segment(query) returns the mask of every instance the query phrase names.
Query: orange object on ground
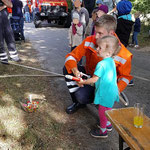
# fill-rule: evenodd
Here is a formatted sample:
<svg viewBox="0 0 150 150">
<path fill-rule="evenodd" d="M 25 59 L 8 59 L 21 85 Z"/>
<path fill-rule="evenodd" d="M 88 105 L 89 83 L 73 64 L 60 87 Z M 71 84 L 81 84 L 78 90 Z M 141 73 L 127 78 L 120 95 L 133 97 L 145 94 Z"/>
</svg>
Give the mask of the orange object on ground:
<svg viewBox="0 0 150 150">
<path fill-rule="evenodd" d="M 31 101 L 27 101 L 27 104 L 20 102 L 21 106 L 23 109 L 24 110 L 27 112 L 35 112 L 38 108 L 39 102 L 35 101 L 29 102 Z"/>
</svg>

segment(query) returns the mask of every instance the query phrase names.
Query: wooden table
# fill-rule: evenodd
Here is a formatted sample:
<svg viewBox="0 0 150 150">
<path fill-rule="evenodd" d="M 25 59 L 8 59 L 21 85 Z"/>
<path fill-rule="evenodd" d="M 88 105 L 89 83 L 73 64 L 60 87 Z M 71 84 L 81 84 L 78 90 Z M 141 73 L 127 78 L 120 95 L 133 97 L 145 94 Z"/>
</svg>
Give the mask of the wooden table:
<svg viewBox="0 0 150 150">
<path fill-rule="evenodd" d="M 131 149 L 134 150 L 150 150 L 150 118 L 145 115 L 144 116 L 144 120 L 143 127 L 141 128 L 135 128 L 133 124 L 133 120 L 134 114 L 133 112 L 134 108 L 132 107 L 127 107 L 129 108 L 114 109 L 106 111 L 106 115 L 108 119 L 112 124 L 114 128 L 115 128 L 119 135 L 119 150 L 123 150 L 123 142 L 126 142 Z"/>
</svg>

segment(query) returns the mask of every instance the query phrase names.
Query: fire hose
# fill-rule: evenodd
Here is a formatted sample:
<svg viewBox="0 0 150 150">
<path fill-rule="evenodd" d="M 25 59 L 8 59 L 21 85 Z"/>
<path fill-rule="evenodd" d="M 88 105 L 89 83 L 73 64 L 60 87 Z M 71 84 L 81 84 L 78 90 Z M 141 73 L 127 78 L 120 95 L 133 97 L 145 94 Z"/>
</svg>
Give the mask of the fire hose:
<svg viewBox="0 0 150 150">
<path fill-rule="evenodd" d="M 18 64 L 11 62 L 6 62 L 8 63 L 1 61 L 2 63 L 9 64 L 16 66 L 17 66 L 25 68 L 34 70 L 47 73 L 52 74 L 54 75 L 34 75 L 22 74 L 18 75 L 20 74 L 16 75 L 6 75 L 0 76 L 0 78 L 4 78 L 19 77 L 37 77 L 41 76 L 46 77 L 61 77 L 65 78 L 64 77 L 68 79 L 76 81 L 80 81 L 81 79 L 82 78 L 78 78 L 74 76 L 68 75 L 64 75 L 57 73 L 48 71 L 48 70 L 41 69 L 33 67 L 20 64 Z M 122 91 L 121 96 L 119 96 L 120 99 L 122 103 L 126 106 L 130 105 L 129 104 L 128 98 L 126 96 Z M 149 79 L 139 77 L 135 76 L 133 77 L 147 81 L 150 81 Z M 86 76 L 88 78 L 90 78 L 90 76 L 81 72 L 81 75 Z"/>
<path fill-rule="evenodd" d="M 64 75 L 57 73 L 48 71 L 48 70 L 41 69 L 33 67 L 20 64 L 18 64 L 11 62 L 7 62 L 8 63 L 6 64 L 11 64 L 12 65 L 21 67 L 34 70 L 43 72 L 51 74 L 54 74 L 52 75 L 31 75 L 25 74 L 11 75 L 6 75 L 0 76 L 0 78 L 4 78 L 19 77 L 26 77 L 24 76 L 29 77 L 37 77 L 41 76 L 46 77 L 64 77 L 68 79 L 76 81 L 80 81 L 80 78 L 75 77 L 70 75 Z M 81 72 L 81 76 L 87 76 L 85 77 L 90 78 L 90 76 L 85 74 Z M 0 62 L 5 63 L 6 63 L 6 62 L 2 61 Z"/>
</svg>

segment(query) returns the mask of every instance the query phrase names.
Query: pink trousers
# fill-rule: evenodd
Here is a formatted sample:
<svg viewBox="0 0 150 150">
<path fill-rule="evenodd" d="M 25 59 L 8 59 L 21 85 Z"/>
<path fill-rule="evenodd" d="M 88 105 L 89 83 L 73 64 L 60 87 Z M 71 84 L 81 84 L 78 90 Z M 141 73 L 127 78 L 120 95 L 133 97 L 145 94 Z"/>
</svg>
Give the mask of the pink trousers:
<svg viewBox="0 0 150 150">
<path fill-rule="evenodd" d="M 110 108 L 99 105 L 99 112 L 100 126 L 102 128 L 106 128 L 107 122 L 108 121 L 105 115 L 105 111 L 113 109 L 111 108 Z"/>
</svg>

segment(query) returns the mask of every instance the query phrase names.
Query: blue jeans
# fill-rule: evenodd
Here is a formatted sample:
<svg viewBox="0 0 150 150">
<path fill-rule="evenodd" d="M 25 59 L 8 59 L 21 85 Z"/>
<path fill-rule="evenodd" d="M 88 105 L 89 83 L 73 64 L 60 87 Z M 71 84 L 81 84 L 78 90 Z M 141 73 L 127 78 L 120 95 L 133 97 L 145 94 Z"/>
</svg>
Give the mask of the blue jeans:
<svg viewBox="0 0 150 150">
<path fill-rule="evenodd" d="M 136 43 L 134 44 L 137 45 L 138 45 L 138 42 L 137 37 L 139 33 L 140 32 L 135 32 L 134 30 L 132 38 L 132 44 Z"/>
<path fill-rule="evenodd" d="M 27 12 L 25 14 L 25 21 L 29 23 L 30 22 L 31 22 L 30 18 L 30 14 L 31 13 Z"/>
</svg>

